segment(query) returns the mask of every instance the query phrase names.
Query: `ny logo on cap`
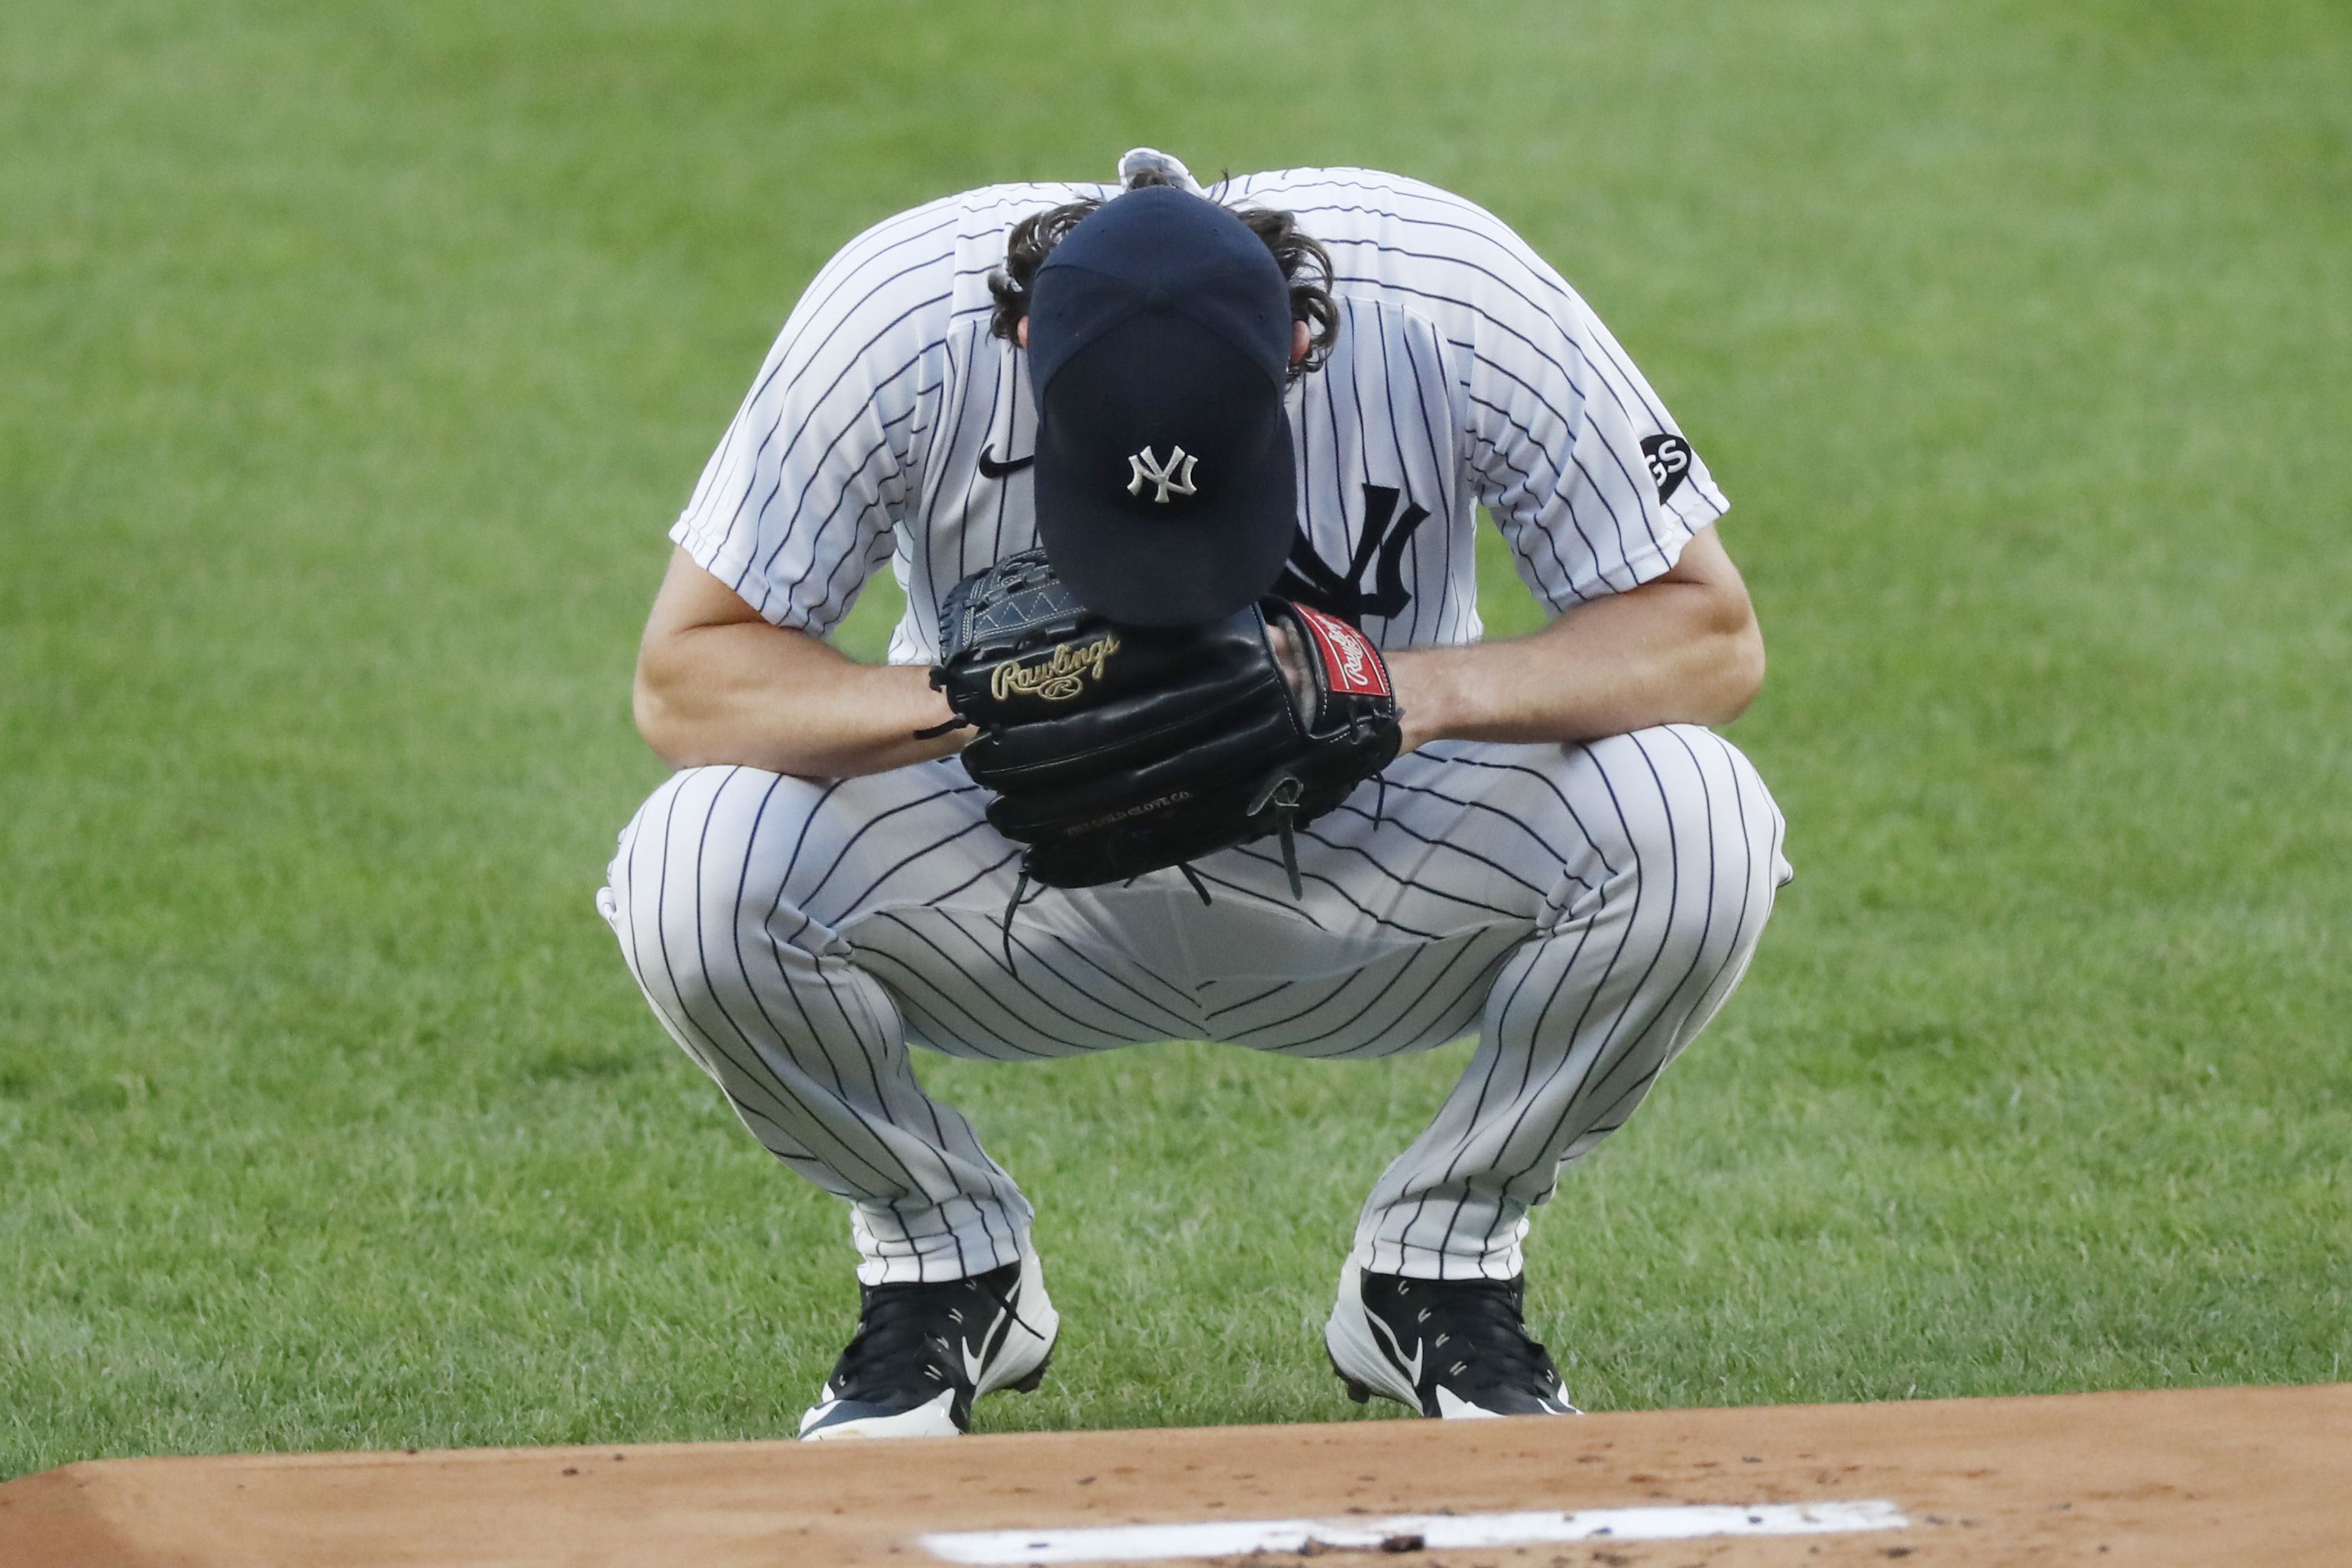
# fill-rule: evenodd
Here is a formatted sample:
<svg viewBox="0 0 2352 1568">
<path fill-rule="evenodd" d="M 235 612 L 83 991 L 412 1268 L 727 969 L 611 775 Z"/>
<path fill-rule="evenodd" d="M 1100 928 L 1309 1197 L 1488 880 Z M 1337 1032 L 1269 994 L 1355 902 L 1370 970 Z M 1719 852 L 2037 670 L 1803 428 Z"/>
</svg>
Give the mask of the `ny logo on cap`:
<svg viewBox="0 0 2352 1568">
<path fill-rule="evenodd" d="M 1129 457 L 1132 478 L 1126 487 L 1130 495 L 1139 496 L 1147 481 L 1156 486 L 1156 494 L 1151 497 L 1156 504 L 1168 504 L 1173 495 L 1192 496 L 1197 493 L 1192 478 L 1197 459 L 1178 445 L 1172 445 L 1170 458 L 1163 464 L 1156 460 L 1152 448 L 1149 444 L 1139 453 Z"/>
</svg>

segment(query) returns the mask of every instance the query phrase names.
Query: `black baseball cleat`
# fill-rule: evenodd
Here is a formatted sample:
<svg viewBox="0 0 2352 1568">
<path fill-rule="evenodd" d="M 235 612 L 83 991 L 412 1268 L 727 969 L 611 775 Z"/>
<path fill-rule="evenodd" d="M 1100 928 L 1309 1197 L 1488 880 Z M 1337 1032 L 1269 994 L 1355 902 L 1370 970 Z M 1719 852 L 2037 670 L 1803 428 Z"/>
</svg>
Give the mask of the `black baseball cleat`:
<svg viewBox="0 0 2352 1568">
<path fill-rule="evenodd" d="M 1522 1316 L 1523 1280 L 1444 1281 L 1364 1271 L 1351 1263 L 1342 1273 L 1339 1299 L 1326 1330 L 1326 1350 L 1351 1397 L 1362 1404 L 1375 1393 L 1410 1406 L 1426 1416 L 1454 1419 L 1537 1414 L 1578 1415 L 1543 1344 L 1528 1334 Z"/>
<path fill-rule="evenodd" d="M 957 1436 L 969 1430 L 972 1403 L 981 1396 L 1001 1389 L 1034 1391 L 1047 1369 L 1058 1330 L 1058 1315 L 1047 1299 L 1036 1259 L 1024 1260 L 968 1279 L 936 1283 L 860 1286 L 860 1314 L 856 1333 L 799 1427 L 802 1440 Z"/>
</svg>

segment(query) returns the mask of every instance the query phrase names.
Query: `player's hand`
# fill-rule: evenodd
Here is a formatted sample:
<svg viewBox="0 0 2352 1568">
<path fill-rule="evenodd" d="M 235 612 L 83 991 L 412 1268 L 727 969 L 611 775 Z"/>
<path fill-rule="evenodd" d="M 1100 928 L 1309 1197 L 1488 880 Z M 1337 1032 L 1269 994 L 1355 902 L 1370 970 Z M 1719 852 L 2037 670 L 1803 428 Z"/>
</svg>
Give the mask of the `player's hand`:
<svg viewBox="0 0 2352 1568">
<path fill-rule="evenodd" d="M 1310 725 L 1316 721 L 1318 705 L 1315 686 L 1297 636 L 1287 626 L 1274 622 L 1267 626 L 1267 632 L 1276 663 L 1302 715 Z"/>
<path fill-rule="evenodd" d="M 940 660 L 932 675 L 956 715 L 976 731 L 961 758 L 966 774 L 992 795 L 986 816 L 1000 833 L 1026 846 L 1022 874 L 1050 886 L 1081 887 L 1126 879 L 1277 834 L 1295 892 L 1304 896 L 1291 838 L 1393 759 L 1398 737 L 1391 688 L 1379 652 L 1356 628 L 1314 610 L 1270 599 L 1202 626 L 1157 628 L 1113 623 L 1086 607 L 1061 583 L 1041 549 L 1013 554 L 957 583 L 941 605 Z"/>
</svg>

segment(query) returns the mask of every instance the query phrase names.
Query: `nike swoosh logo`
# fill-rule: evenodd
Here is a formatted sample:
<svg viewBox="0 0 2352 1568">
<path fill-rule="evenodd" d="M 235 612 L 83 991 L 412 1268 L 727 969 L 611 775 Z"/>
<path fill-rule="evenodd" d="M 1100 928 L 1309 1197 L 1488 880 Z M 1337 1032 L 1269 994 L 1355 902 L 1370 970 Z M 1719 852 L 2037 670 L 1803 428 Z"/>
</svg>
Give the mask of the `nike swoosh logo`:
<svg viewBox="0 0 2352 1568">
<path fill-rule="evenodd" d="M 977 1354 L 968 1343 L 959 1343 L 959 1348 L 967 1379 L 977 1391 L 984 1367 L 1002 1346 L 1003 1340 L 1008 1336 L 1011 1325 L 1011 1314 L 1002 1310 L 981 1338 L 981 1349 Z"/>
<path fill-rule="evenodd" d="M 1413 1355 L 1408 1360 L 1403 1354 L 1401 1343 L 1394 1333 L 1381 1318 L 1367 1310 L 1366 1316 L 1370 1322 L 1388 1343 L 1388 1351 L 1393 1363 L 1407 1373 L 1410 1382 L 1417 1390 L 1421 1378 L 1425 1346 L 1417 1339 Z"/>
<path fill-rule="evenodd" d="M 984 476 L 992 479 L 1002 479 L 1031 465 L 1035 460 L 1034 454 L 1000 463 L 993 456 L 993 450 L 992 444 L 984 448 L 978 464 L 980 473 Z"/>
</svg>

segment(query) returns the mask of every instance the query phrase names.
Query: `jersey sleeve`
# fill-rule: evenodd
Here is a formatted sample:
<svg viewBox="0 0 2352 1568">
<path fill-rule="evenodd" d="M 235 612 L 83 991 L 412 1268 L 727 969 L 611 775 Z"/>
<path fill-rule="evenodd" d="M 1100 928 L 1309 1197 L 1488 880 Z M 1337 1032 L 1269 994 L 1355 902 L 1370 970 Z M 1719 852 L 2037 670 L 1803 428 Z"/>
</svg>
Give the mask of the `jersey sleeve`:
<svg viewBox="0 0 2352 1568">
<path fill-rule="evenodd" d="M 1492 223 L 1472 313 L 1465 453 L 1479 495 L 1510 545 L 1516 566 L 1534 594 L 1556 611 L 1637 586 L 1671 570 L 1690 538 L 1726 512 L 1728 504 L 1650 385 L 1601 320 L 1549 265 L 1496 219 Z"/>
<path fill-rule="evenodd" d="M 938 384 L 953 263 L 933 244 L 894 243 L 887 223 L 852 242 L 813 281 L 788 319 L 669 536 L 695 560 L 777 626 L 823 636 L 843 617 L 873 571 L 891 553 L 893 528 L 919 487 L 917 417 L 925 387 Z"/>
</svg>

